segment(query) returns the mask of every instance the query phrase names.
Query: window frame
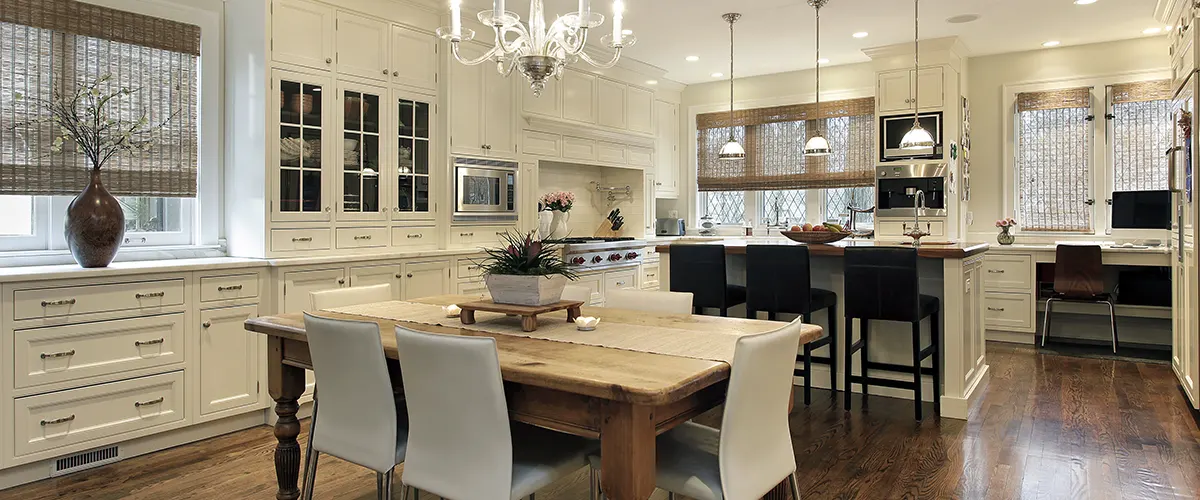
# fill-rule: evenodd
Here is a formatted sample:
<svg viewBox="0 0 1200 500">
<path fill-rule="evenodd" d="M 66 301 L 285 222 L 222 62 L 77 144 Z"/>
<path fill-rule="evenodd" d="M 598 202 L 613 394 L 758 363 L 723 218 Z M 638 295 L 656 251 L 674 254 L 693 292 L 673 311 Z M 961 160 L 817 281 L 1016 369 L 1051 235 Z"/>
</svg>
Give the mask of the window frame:
<svg viewBox="0 0 1200 500">
<path fill-rule="evenodd" d="M 854 188 L 824 188 L 822 189 L 809 189 L 803 190 L 805 194 L 805 216 L 803 222 L 817 224 L 828 221 L 825 215 L 828 191 L 835 189 L 856 189 Z M 767 214 L 763 211 L 764 195 L 765 191 L 751 191 L 745 192 L 745 214 L 752 218 L 753 223 L 752 227 L 756 230 L 766 231 L 783 228 L 784 226 L 766 224 Z M 697 192 L 698 219 L 706 215 L 707 211 L 706 203 L 707 199 L 703 192 Z M 714 224 L 720 228 L 737 228 L 746 227 L 746 220 L 741 224 Z"/>
</svg>

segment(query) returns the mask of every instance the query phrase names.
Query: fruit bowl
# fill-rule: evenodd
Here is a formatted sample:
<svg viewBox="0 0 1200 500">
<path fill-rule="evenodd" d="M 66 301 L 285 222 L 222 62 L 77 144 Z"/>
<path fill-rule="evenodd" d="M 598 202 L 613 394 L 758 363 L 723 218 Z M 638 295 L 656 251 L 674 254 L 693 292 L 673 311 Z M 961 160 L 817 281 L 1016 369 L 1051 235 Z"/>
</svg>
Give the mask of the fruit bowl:
<svg viewBox="0 0 1200 500">
<path fill-rule="evenodd" d="M 826 244 L 836 242 L 851 236 L 851 232 L 822 231 L 784 231 L 780 233 L 793 241 L 809 244 Z"/>
</svg>

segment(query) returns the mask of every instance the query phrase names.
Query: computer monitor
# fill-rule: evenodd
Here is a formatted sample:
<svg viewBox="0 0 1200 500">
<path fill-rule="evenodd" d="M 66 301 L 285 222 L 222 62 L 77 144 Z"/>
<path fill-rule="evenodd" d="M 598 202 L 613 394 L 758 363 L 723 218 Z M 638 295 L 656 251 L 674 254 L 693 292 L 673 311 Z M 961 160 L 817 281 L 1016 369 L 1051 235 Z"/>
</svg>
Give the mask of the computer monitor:
<svg viewBox="0 0 1200 500">
<path fill-rule="evenodd" d="M 1112 228 L 1117 229 L 1171 229 L 1172 207 L 1172 193 L 1166 189 L 1155 191 L 1143 191 L 1113 192 L 1112 199 Z"/>
</svg>

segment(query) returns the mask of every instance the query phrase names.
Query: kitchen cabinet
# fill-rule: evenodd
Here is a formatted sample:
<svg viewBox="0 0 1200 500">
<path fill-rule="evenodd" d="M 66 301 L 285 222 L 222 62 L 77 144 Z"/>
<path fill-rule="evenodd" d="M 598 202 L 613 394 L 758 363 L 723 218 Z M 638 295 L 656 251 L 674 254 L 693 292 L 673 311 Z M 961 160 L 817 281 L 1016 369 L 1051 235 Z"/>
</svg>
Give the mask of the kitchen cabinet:
<svg viewBox="0 0 1200 500">
<path fill-rule="evenodd" d="M 385 284 L 390 285 L 393 299 L 399 300 L 401 296 L 401 264 L 393 264 L 389 265 L 379 265 L 351 267 L 349 271 L 349 287 L 373 286 Z"/>
<path fill-rule="evenodd" d="M 655 105 L 654 92 L 644 89 L 630 86 L 627 88 L 626 99 L 627 111 L 626 128 L 631 132 L 649 134 L 653 132 L 653 117 Z"/>
<path fill-rule="evenodd" d="M 601 126 L 622 129 L 627 129 L 627 85 L 615 81 L 604 79 L 599 79 L 597 91 L 599 106 L 597 123 Z"/>
<path fill-rule="evenodd" d="M 256 404 L 260 401 L 259 366 L 261 356 L 259 350 L 261 339 L 255 335 L 247 335 L 244 325 L 245 320 L 258 317 L 258 305 L 241 306 L 204 310 L 200 311 L 199 356 L 200 375 L 199 380 L 200 414 L 204 415 Z"/>
<path fill-rule="evenodd" d="M 341 171 L 335 178 L 339 195 L 337 201 L 337 220 L 384 220 L 385 201 L 384 185 L 387 178 L 379 174 L 386 171 L 382 147 L 395 142 L 382 140 L 386 129 L 383 119 L 387 112 L 384 108 L 388 93 L 385 88 L 339 81 L 337 94 L 341 105 L 337 107 L 341 132 L 332 140 L 338 145 L 333 163 L 341 165 Z M 338 248 L 345 248 L 339 240 Z"/>
<path fill-rule="evenodd" d="M 918 98 L 921 110 L 945 108 L 944 97 L 944 69 L 940 67 L 922 68 L 917 74 L 912 70 L 900 70 L 880 72 L 877 76 L 877 109 L 882 114 L 911 111 L 916 107 Z M 915 92 L 919 88 L 919 95 Z"/>
<path fill-rule="evenodd" d="M 679 129 L 678 104 L 663 101 L 655 101 L 656 131 L 656 155 L 654 175 L 655 181 L 654 192 L 657 197 L 668 198 L 678 198 L 679 194 L 680 163 L 679 158 Z"/>
<path fill-rule="evenodd" d="M 280 94 L 281 104 L 276 118 L 268 131 L 269 143 L 277 145 L 269 148 L 271 176 L 271 219 L 275 221 L 330 221 L 332 213 L 331 176 L 328 171 L 338 162 L 324 161 L 341 155 L 330 151 L 341 151 L 342 141 L 338 140 L 338 148 L 330 147 L 334 136 L 330 132 L 335 113 L 328 112 L 332 103 L 331 80 L 326 77 L 292 71 L 274 70 L 271 90 Z"/>
<path fill-rule="evenodd" d="M 402 300 L 411 300 L 425 297 L 451 294 L 451 263 L 447 260 L 437 260 L 439 261 L 415 262 L 404 262 L 403 269 Z"/>
<path fill-rule="evenodd" d="M 586 305 L 602 306 L 604 301 L 603 288 L 605 274 L 601 272 L 580 274 L 577 279 L 570 285 L 584 287 L 590 290 L 590 302 Z"/>
<path fill-rule="evenodd" d="M 562 153 L 562 135 L 548 133 L 529 130 L 525 130 L 522 135 L 522 153 L 529 155 L 534 155 L 552 157 L 559 157 Z"/>
<path fill-rule="evenodd" d="M 396 85 L 426 90 L 436 93 L 438 86 L 438 40 L 435 36 L 397 25 L 391 25 L 390 63 L 387 67 L 391 72 L 391 82 Z"/>
<path fill-rule="evenodd" d="M 383 21 L 339 10 L 336 14 L 336 68 L 339 75 L 350 75 L 375 80 L 387 81 L 390 76 L 388 66 L 390 26 Z"/>
<path fill-rule="evenodd" d="M 646 172 L 644 176 L 643 196 L 644 200 L 643 210 L 644 214 L 644 234 L 648 237 L 655 234 L 656 202 L 655 188 L 660 184 L 657 180 L 656 174 L 651 172 Z"/>
<path fill-rule="evenodd" d="M 605 286 L 604 291 L 607 293 L 616 290 L 629 290 L 638 288 L 637 277 L 638 273 L 637 269 L 622 271 L 609 271 L 605 273 Z"/>
<path fill-rule="evenodd" d="M 598 141 L 598 159 L 602 162 L 618 164 L 625 164 L 627 159 L 626 148 L 623 144 L 603 141 Z"/>
<path fill-rule="evenodd" d="M 546 85 L 540 96 L 535 96 L 529 86 L 525 85 L 519 86 L 522 97 L 522 112 L 528 115 L 539 115 L 544 117 L 557 118 L 563 118 L 563 100 L 561 95 L 563 84 L 559 79 L 551 78 L 546 81 Z M 564 71 L 563 80 L 573 74 L 572 70 L 568 69 Z"/>
<path fill-rule="evenodd" d="M 271 25 L 271 46 L 272 58 L 277 62 L 299 65 L 315 69 L 332 70 L 335 56 L 334 49 L 335 16 L 332 7 L 306 0 L 274 0 L 272 6 Z"/>
<path fill-rule="evenodd" d="M 588 161 L 595 161 L 598 157 L 598 145 L 596 140 L 567 136 L 563 136 L 561 144 L 562 156 L 564 159 L 568 159 Z"/>
<path fill-rule="evenodd" d="M 451 150 L 457 153 L 512 158 L 516 152 L 514 125 L 514 111 L 513 78 L 505 78 L 496 71 L 494 65 L 486 64 L 468 66 L 451 61 Z M 485 52 L 481 47 L 470 44 L 461 46 L 460 51 L 464 57 L 477 58 Z"/>
<path fill-rule="evenodd" d="M 517 79 L 506 77 L 495 71 L 493 67 L 485 64 L 480 66 L 484 69 L 484 97 L 483 108 L 484 139 L 487 146 L 487 154 L 491 156 L 514 157 L 517 150 L 514 120 L 515 116 L 515 108 L 513 84 Z"/>
<path fill-rule="evenodd" d="M 279 313 L 298 313 L 311 309 L 311 293 L 342 288 L 347 285 L 345 271 L 341 268 L 331 268 L 318 270 L 292 271 L 284 273 L 283 280 L 283 310 Z"/>
<path fill-rule="evenodd" d="M 598 78 L 590 74 L 568 69 L 564 71 L 561 82 L 562 90 L 562 118 L 573 121 L 590 124 L 595 124 L 597 120 L 597 92 Z M 544 99 L 550 96 L 543 95 L 540 99 Z"/>
<path fill-rule="evenodd" d="M 411 219 L 428 220 L 433 219 L 436 208 L 433 198 L 435 178 L 431 173 L 438 157 L 434 131 L 437 122 L 437 102 L 432 97 L 400 89 L 393 89 L 390 106 L 395 110 L 395 122 L 391 125 L 394 135 L 388 134 L 391 146 L 395 148 L 394 165 L 386 170 L 388 176 L 395 181 L 390 190 L 392 219 L 397 220 Z"/>
</svg>

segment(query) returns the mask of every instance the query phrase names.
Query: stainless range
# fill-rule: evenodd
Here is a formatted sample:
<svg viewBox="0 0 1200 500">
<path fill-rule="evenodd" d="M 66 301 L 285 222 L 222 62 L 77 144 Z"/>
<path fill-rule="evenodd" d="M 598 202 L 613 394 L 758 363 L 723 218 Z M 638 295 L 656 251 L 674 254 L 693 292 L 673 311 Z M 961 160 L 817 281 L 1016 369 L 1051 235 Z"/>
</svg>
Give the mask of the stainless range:
<svg viewBox="0 0 1200 500">
<path fill-rule="evenodd" d="M 569 238 L 560 240 L 548 240 L 547 242 L 563 246 L 563 259 L 575 272 L 606 269 L 617 267 L 625 267 L 638 264 L 644 259 L 644 249 L 648 245 L 646 241 L 629 238 Z"/>
</svg>

